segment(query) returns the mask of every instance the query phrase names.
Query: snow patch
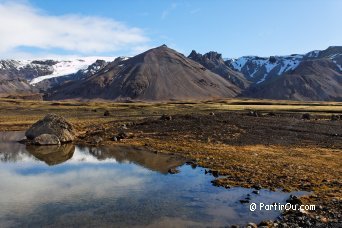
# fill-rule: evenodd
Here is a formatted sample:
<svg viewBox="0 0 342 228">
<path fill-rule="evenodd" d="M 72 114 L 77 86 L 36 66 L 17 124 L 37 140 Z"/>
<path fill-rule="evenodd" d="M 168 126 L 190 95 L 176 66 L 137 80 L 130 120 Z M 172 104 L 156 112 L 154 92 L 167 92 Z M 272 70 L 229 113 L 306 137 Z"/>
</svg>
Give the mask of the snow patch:
<svg viewBox="0 0 342 228">
<path fill-rule="evenodd" d="M 46 79 L 69 75 L 75 73 L 76 73 L 80 70 L 85 70 L 87 69 L 89 65 L 93 64 L 97 60 L 101 59 L 102 60 L 108 61 L 112 61 L 116 58 L 112 57 L 87 57 L 83 58 L 78 58 L 59 61 L 58 63 L 52 66 L 53 68 L 53 73 L 49 75 L 46 75 L 35 78 L 29 82 L 33 85 Z M 99 67 L 95 69 L 98 71 Z"/>
<path fill-rule="evenodd" d="M 341 72 L 342 70 L 342 65 L 340 65 L 336 62 L 338 61 L 333 61 L 339 69 Z"/>
<path fill-rule="evenodd" d="M 315 58 L 319 56 L 320 51 L 318 50 L 314 50 L 316 51 L 312 51 L 308 53 L 307 52 L 307 56 L 311 58 Z"/>
</svg>

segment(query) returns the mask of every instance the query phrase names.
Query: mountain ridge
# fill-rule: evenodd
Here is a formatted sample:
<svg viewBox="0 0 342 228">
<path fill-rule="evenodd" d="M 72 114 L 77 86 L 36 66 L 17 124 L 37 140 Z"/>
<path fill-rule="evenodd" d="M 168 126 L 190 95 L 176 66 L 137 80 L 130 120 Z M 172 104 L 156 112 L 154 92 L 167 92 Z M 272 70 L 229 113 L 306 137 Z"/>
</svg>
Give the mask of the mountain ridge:
<svg viewBox="0 0 342 228">
<path fill-rule="evenodd" d="M 198 53 L 194 49 L 187 57 L 163 45 L 130 58 L 118 57 L 120 58 L 108 57 L 102 59 L 89 56 L 87 61 L 77 58 L 70 60 L 0 60 L 0 96 L 4 97 L 10 95 L 44 93 L 49 100 L 60 91 L 65 91 L 64 87 L 74 84 L 75 93 L 79 93 L 79 98 L 85 97 L 91 99 L 101 98 L 110 99 L 145 99 L 149 100 L 196 99 L 210 99 L 214 97 L 224 98 L 237 96 L 244 97 L 273 99 L 314 100 L 341 100 L 342 94 L 341 80 L 342 68 L 342 46 L 331 46 L 324 50 L 316 50 L 303 54 L 296 54 L 281 56 L 260 57 L 256 56 L 246 56 L 235 59 L 224 59 L 221 54 L 213 51 L 203 54 Z M 83 84 L 91 79 L 95 84 L 91 86 L 98 86 L 98 97 L 94 94 L 90 98 L 88 93 L 78 92 L 76 84 Z M 171 66 L 173 74 L 177 74 L 183 70 L 182 77 L 165 77 L 163 82 L 157 83 L 154 87 L 161 87 L 152 91 L 149 86 L 161 78 L 163 74 L 170 75 L 169 68 Z M 168 49 L 171 54 L 165 56 L 159 55 L 149 58 L 149 54 L 163 48 Z M 202 75 L 204 71 L 205 79 L 201 81 L 198 77 L 195 84 L 189 82 L 187 74 L 194 78 L 196 74 Z M 211 86 L 206 92 L 206 82 L 215 80 L 216 92 Z M 123 73 L 131 76 L 120 81 L 116 76 Z M 181 93 L 175 88 L 174 84 L 183 89 Z M 165 59 L 157 64 L 158 58 Z M 107 89 L 109 83 L 112 90 Z M 113 71 L 111 76 L 107 71 Z M 224 81 L 217 79 L 218 75 Z M 109 91 L 99 92 L 102 89 Z M 153 79 L 150 77 L 153 71 Z M 143 94 L 149 94 L 146 98 Z M 62 95 L 58 99 L 63 99 Z"/>
</svg>

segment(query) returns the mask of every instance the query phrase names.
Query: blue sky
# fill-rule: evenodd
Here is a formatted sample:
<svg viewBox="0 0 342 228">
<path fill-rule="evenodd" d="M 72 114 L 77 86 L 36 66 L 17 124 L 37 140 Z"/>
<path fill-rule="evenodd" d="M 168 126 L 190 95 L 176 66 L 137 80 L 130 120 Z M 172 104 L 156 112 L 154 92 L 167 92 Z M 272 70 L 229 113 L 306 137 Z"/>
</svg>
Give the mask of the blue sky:
<svg viewBox="0 0 342 228">
<path fill-rule="evenodd" d="M 202 53 L 213 50 L 222 53 L 224 57 L 239 57 L 245 55 L 255 55 L 264 56 L 303 53 L 317 49 L 323 49 L 333 45 L 342 45 L 342 0 L 239 0 L 234 1 L 224 0 L 144 0 L 127 0 L 123 1 L 109 0 L 75 0 L 71 1 L 53 0 L 34 0 L 6 1 L 0 0 L 0 21 L 8 21 L 0 26 L 4 38 L 0 38 L 0 57 L 40 56 L 81 55 L 79 56 L 100 55 L 132 55 L 153 47 L 165 44 L 187 55 L 194 49 Z"/>
</svg>

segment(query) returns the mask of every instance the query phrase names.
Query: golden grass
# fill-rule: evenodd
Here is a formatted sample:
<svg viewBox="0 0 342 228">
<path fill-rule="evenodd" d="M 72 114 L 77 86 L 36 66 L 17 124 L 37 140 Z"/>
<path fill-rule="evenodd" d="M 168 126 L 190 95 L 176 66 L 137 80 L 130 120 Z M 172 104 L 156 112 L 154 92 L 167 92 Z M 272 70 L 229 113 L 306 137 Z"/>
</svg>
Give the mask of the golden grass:
<svg viewBox="0 0 342 228">
<path fill-rule="evenodd" d="M 112 121 L 120 121 L 131 120 L 160 115 L 166 113 L 170 114 L 205 113 L 215 111 L 241 111 L 253 109 L 263 111 L 292 112 L 308 112 L 324 114 L 335 113 L 342 113 L 342 102 L 309 102 L 287 101 L 262 100 L 240 99 L 232 99 L 209 101 L 151 102 L 118 103 L 106 101 L 92 101 L 88 102 L 72 101 L 34 101 L 6 99 L 0 98 L 0 130 L 22 130 L 48 113 L 54 113 L 63 115 L 76 125 L 83 126 L 89 124 L 104 123 Z M 113 114 L 109 117 L 103 117 L 103 111 L 108 110 Z"/>
</svg>

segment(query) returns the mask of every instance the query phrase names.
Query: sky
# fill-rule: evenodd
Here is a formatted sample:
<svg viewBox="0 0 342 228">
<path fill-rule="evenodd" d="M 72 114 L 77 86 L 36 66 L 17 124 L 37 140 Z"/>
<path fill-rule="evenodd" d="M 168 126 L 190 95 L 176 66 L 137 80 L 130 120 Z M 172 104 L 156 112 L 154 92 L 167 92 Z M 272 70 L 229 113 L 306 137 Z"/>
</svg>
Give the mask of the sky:
<svg viewBox="0 0 342 228">
<path fill-rule="evenodd" d="M 186 55 L 195 50 L 200 53 L 215 51 L 222 53 L 224 58 L 235 58 L 247 55 L 269 56 L 274 55 L 284 55 L 325 49 L 329 46 L 342 45 L 342 0 L 205 0 L 95 0 L 0 0 L 0 58 L 13 58 L 17 59 L 58 57 L 69 56 L 131 56 L 160 45 L 164 44 Z"/>
</svg>

